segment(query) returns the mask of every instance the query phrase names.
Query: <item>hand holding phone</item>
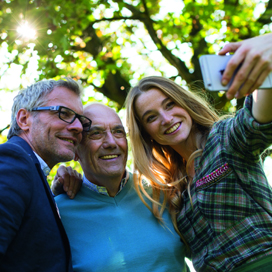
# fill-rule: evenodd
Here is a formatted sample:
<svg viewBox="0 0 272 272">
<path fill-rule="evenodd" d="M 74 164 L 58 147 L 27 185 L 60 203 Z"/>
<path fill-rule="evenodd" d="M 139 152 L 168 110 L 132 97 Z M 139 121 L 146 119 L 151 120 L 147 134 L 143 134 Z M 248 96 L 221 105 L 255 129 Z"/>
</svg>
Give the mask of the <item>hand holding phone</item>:
<svg viewBox="0 0 272 272">
<path fill-rule="evenodd" d="M 206 89 L 210 91 L 227 91 L 232 83 L 233 79 L 237 72 L 239 68 L 239 66 L 236 70 L 230 82 L 225 86 L 224 87 L 221 83 L 222 76 L 226 67 L 228 62 L 232 56 L 233 55 L 202 55 L 199 60 L 205 88 Z M 263 83 L 258 89 L 261 89 L 272 88 L 272 71 L 267 77 Z"/>
</svg>

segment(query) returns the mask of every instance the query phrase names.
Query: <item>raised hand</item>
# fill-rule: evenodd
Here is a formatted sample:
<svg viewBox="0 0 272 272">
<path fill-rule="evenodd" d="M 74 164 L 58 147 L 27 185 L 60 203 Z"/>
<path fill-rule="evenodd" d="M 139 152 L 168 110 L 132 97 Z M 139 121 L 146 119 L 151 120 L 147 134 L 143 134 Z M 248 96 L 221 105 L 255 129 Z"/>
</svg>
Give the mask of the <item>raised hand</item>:
<svg viewBox="0 0 272 272">
<path fill-rule="evenodd" d="M 272 70 L 272 34 L 264 34 L 266 35 L 259 36 L 249 39 L 243 41 L 226 44 L 223 48 L 218 54 L 223 55 L 229 52 L 235 52 L 233 56 L 229 62 L 226 68 L 222 77 L 222 84 L 226 86 L 231 79 L 234 72 L 239 65 L 242 64 L 231 85 L 226 95 L 228 99 L 236 98 L 240 98 L 247 95 L 251 93 L 260 86 L 261 86 L 265 79 Z"/>
</svg>

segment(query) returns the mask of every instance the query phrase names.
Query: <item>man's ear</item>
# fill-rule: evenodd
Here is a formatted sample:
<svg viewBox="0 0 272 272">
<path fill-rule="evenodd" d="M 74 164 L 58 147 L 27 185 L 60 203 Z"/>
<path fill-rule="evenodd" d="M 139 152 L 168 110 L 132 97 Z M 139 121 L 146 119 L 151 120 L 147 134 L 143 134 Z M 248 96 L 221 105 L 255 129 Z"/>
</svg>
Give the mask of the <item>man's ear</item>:
<svg viewBox="0 0 272 272">
<path fill-rule="evenodd" d="M 30 130 L 32 122 L 30 112 L 23 108 L 21 108 L 18 112 L 16 116 L 16 120 L 18 125 L 24 132 L 28 132 Z"/>
</svg>

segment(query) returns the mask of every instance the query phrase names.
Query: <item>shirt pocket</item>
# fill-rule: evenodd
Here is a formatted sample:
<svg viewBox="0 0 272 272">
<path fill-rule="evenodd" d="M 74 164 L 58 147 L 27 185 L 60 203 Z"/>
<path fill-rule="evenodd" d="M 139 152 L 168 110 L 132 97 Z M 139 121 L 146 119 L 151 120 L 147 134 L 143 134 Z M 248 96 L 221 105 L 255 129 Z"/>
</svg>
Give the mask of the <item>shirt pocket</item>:
<svg viewBox="0 0 272 272">
<path fill-rule="evenodd" d="M 196 185 L 197 205 L 200 212 L 215 233 L 220 233 L 236 224 L 241 220 L 255 213 L 252 208 L 251 201 L 246 193 L 243 189 L 238 181 L 238 177 L 228 164 L 226 163 L 212 171 L 208 174 L 196 181 Z"/>
<path fill-rule="evenodd" d="M 215 170 L 209 174 L 208 174 L 201 178 L 196 181 L 196 191 L 199 191 L 209 187 L 213 185 L 223 179 L 227 177 L 231 172 L 232 171 L 227 162 L 225 164 Z"/>
</svg>

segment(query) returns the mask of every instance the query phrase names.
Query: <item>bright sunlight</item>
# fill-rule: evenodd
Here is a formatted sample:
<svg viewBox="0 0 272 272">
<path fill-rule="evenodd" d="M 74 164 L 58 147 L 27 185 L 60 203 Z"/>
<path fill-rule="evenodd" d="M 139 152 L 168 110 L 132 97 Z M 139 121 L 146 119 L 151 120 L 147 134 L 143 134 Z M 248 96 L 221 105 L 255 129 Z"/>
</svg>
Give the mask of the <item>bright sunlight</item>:
<svg viewBox="0 0 272 272">
<path fill-rule="evenodd" d="M 36 33 L 35 29 L 34 29 L 29 25 L 27 21 L 26 21 L 20 25 L 17 29 L 18 34 L 23 38 L 26 39 L 35 39 L 36 37 Z"/>
</svg>

